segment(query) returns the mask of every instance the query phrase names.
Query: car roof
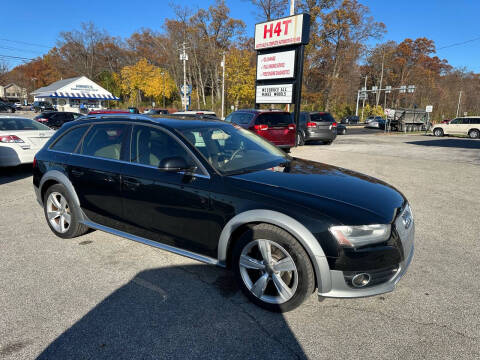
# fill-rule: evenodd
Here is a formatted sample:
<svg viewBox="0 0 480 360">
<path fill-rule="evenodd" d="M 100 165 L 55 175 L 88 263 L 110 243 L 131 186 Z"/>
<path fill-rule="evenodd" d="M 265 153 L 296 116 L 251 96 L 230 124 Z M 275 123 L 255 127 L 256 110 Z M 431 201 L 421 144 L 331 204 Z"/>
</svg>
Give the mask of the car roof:
<svg viewBox="0 0 480 360">
<path fill-rule="evenodd" d="M 70 122 L 67 124 L 100 123 L 106 121 L 129 121 L 143 123 L 148 123 L 160 125 L 171 128 L 181 129 L 182 128 L 189 128 L 198 126 L 213 125 L 225 125 L 232 126 L 232 125 L 223 121 L 209 118 L 192 118 L 191 116 L 185 117 L 181 115 L 174 116 L 170 115 L 168 117 L 160 115 L 152 116 L 137 114 L 95 114 L 91 115 L 86 115 L 82 118 L 75 120 L 75 122 Z"/>
</svg>

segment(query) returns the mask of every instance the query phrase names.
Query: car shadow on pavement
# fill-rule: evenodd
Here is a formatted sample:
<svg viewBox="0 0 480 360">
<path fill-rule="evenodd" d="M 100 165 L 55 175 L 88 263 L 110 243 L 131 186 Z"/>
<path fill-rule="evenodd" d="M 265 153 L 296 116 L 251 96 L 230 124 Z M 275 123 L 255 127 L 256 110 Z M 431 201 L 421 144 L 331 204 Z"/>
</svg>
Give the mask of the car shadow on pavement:
<svg viewBox="0 0 480 360">
<path fill-rule="evenodd" d="M 448 139 L 437 139 L 417 141 L 405 142 L 408 144 L 419 145 L 423 146 L 446 147 L 452 147 L 468 149 L 480 149 L 480 141 L 472 139 L 452 138 Z"/>
<path fill-rule="evenodd" d="M 220 359 L 249 359 L 274 358 L 278 359 L 307 358 L 281 313 L 268 312 L 252 304 L 240 293 L 231 272 L 208 265 L 186 265 L 152 269 L 140 272 L 130 281 L 108 296 L 56 339 L 39 355 L 37 359 Z"/>
<path fill-rule="evenodd" d="M 16 181 L 27 177 L 32 176 L 32 164 L 23 164 L 18 166 L 12 167 L 0 167 L 0 185 Z"/>
</svg>

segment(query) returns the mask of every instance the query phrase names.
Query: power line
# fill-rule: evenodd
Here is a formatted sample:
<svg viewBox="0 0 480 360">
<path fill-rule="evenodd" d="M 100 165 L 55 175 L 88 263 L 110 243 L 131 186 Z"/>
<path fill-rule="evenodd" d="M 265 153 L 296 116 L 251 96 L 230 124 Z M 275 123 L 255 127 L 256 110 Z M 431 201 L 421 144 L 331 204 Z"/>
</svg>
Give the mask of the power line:
<svg viewBox="0 0 480 360">
<path fill-rule="evenodd" d="M 52 48 L 52 46 L 49 46 L 40 44 L 25 42 L 16 40 L 12 40 L 3 38 L 0 38 L 0 41 L 5 41 L 15 43 L 32 46 L 35 46 L 48 48 Z"/>
<path fill-rule="evenodd" d="M 480 40 L 480 37 L 479 37 L 472 39 L 461 42 L 448 45 L 437 48 L 437 51 L 440 50 L 456 46 L 464 45 L 465 44 Z"/>
<path fill-rule="evenodd" d="M 0 44 L 0 49 L 4 49 L 13 51 L 24 52 L 28 52 L 38 54 L 39 50 L 40 51 L 42 50 L 23 49 L 14 47 L 6 46 L 1 46 Z"/>
<path fill-rule="evenodd" d="M 15 56 L 8 55 L 2 54 L 0 54 L 0 57 L 5 58 L 15 59 L 26 60 L 35 60 L 31 58 L 30 58 Z"/>
</svg>

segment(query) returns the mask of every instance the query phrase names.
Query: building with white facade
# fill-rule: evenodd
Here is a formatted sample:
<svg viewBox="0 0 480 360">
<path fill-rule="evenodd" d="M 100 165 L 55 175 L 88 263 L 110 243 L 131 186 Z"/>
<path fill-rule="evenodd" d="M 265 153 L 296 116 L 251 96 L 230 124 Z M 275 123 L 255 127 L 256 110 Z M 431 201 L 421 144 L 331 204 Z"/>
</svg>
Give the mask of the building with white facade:
<svg viewBox="0 0 480 360">
<path fill-rule="evenodd" d="M 109 107 L 109 101 L 116 101 L 121 99 L 114 96 L 108 91 L 86 77 L 82 76 L 57 81 L 45 87 L 39 88 L 31 93 L 34 97 L 34 101 L 47 101 L 53 104 L 58 111 L 65 111 L 80 112 L 80 107 L 83 103 L 88 110 L 101 110 Z"/>
</svg>

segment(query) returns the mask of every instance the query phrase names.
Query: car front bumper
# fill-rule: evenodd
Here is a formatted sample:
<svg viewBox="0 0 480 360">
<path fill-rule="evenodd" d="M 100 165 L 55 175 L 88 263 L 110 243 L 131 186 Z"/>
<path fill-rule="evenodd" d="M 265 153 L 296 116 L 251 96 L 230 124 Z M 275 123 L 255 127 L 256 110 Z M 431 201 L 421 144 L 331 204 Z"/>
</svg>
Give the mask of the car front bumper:
<svg viewBox="0 0 480 360">
<path fill-rule="evenodd" d="M 346 279 L 351 272 L 347 272 L 339 270 L 329 270 L 329 279 L 321 279 L 327 285 L 322 287 L 318 292 L 318 296 L 322 301 L 324 297 L 341 298 L 352 298 L 373 296 L 393 291 L 396 285 L 405 274 L 414 256 L 414 247 L 415 225 L 413 221 L 407 230 L 402 222 L 403 211 L 397 218 L 395 222 L 395 226 L 398 231 L 403 249 L 404 257 L 402 261 L 397 265 L 395 270 L 387 280 L 377 285 L 367 286 L 360 288 L 354 287 L 348 283 Z M 369 273 L 374 274 L 376 270 L 367 270 L 363 271 L 357 271 L 354 273 Z"/>
</svg>

